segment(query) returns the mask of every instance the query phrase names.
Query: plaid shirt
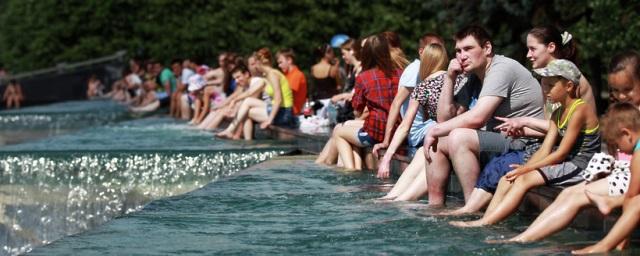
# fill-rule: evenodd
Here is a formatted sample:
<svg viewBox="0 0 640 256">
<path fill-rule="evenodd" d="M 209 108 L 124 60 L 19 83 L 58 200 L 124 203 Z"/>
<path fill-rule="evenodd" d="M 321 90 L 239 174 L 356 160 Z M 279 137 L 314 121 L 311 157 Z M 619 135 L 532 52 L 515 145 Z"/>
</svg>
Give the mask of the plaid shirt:
<svg viewBox="0 0 640 256">
<path fill-rule="evenodd" d="M 386 123 L 391 104 L 397 92 L 399 82 L 399 78 L 402 70 L 395 70 L 391 77 L 386 77 L 381 70 L 376 68 L 364 71 L 357 76 L 354 91 L 354 95 L 352 99 L 352 105 L 355 111 L 363 112 L 365 106 L 369 109 L 369 114 L 364 123 L 363 130 L 372 138 L 379 142 L 384 141 L 385 129 Z M 394 129 L 400 124 L 400 119 L 395 125 Z"/>
</svg>

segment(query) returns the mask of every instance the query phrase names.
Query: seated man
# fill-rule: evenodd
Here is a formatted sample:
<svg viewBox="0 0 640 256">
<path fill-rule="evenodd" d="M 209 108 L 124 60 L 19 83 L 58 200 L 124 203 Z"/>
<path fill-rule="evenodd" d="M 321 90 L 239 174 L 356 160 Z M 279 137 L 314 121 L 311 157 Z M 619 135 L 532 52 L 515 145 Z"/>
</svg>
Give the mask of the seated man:
<svg viewBox="0 0 640 256">
<path fill-rule="evenodd" d="M 483 28 L 476 26 L 467 26 L 455 34 L 456 58 L 450 61 L 444 86 L 450 86 L 459 73 L 471 74 L 481 81 L 481 90 L 476 105 L 461 115 L 455 116 L 456 106 L 451 95 L 442 94 L 438 104 L 438 124 L 434 125 L 425 137 L 424 150 L 427 161 L 427 174 L 429 197 L 429 203 L 433 205 L 444 205 L 444 193 L 451 168 L 449 159 L 459 179 L 466 199 L 474 188 L 480 169 L 480 162 L 486 163 L 494 156 L 505 152 L 510 149 L 523 149 L 529 140 L 520 138 L 515 139 L 493 131 L 499 122 L 493 116 L 508 117 L 530 116 L 543 119 L 543 100 L 541 87 L 530 71 L 516 61 L 501 55 L 494 55 L 490 36 Z"/>
</svg>

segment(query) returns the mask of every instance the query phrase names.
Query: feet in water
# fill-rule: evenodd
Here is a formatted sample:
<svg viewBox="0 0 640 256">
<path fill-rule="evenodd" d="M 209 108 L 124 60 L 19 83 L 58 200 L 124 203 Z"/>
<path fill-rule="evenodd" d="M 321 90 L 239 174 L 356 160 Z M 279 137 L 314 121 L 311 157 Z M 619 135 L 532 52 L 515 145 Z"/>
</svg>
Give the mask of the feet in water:
<svg viewBox="0 0 640 256">
<path fill-rule="evenodd" d="M 489 224 L 484 223 L 480 218 L 480 220 L 470 221 L 450 221 L 449 224 L 458 227 L 466 228 L 473 227 L 480 227 L 488 225 Z"/>
<path fill-rule="evenodd" d="M 437 213 L 433 214 L 436 216 L 457 216 L 470 215 L 475 213 L 477 213 L 464 208 L 459 208 L 455 210 L 450 210 L 444 211 Z"/>
<path fill-rule="evenodd" d="M 607 248 L 603 248 L 595 244 L 596 245 L 592 245 L 579 250 L 574 250 L 570 252 L 574 255 L 585 255 L 590 254 L 603 253 L 608 252 Z"/>
<path fill-rule="evenodd" d="M 587 197 L 599 210 L 602 214 L 607 215 L 613 210 L 609 203 L 611 199 L 610 197 L 606 196 L 599 195 L 591 192 L 589 190 L 585 190 L 585 193 Z"/>
<path fill-rule="evenodd" d="M 227 139 L 235 139 L 233 138 L 233 134 L 231 134 L 231 132 L 224 131 L 222 132 L 217 133 L 214 135 L 218 138 Z"/>
</svg>

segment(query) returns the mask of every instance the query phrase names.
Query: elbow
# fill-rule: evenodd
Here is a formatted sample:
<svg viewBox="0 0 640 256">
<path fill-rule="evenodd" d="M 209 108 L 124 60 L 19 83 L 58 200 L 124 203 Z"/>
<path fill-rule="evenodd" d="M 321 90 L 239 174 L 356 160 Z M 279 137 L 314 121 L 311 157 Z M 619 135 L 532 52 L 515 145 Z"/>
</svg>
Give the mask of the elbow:
<svg viewBox="0 0 640 256">
<path fill-rule="evenodd" d="M 479 128 L 485 125 L 487 121 L 487 118 L 485 118 L 477 116 L 470 116 L 467 123 L 468 123 L 470 127 L 475 128 Z"/>
</svg>

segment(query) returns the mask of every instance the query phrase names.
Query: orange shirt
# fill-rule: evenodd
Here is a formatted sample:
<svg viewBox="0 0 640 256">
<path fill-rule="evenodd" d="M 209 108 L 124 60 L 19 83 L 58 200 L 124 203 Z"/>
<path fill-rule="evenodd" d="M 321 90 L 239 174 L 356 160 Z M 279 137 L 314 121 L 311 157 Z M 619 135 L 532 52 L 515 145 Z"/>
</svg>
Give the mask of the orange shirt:
<svg viewBox="0 0 640 256">
<path fill-rule="evenodd" d="M 306 79 L 304 73 L 299 70 L 297 66 L 292 65 L 289 71 L 285 74 L 288 81 L 293 94 L 293 112 L 295 116 L 300 114 L 305 103 L 307 99 L 307 84 Z"/>
</svg>

